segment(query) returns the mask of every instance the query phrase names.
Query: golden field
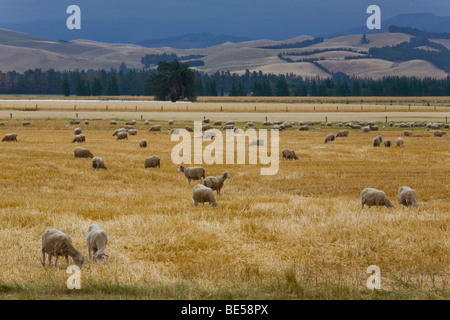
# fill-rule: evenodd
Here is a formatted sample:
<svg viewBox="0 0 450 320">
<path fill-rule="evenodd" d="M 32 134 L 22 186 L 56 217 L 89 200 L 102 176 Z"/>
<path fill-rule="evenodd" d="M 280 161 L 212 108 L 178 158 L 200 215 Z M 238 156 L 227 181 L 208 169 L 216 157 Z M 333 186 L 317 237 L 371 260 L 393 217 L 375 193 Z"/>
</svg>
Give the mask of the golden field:
<svg viewBox="0 0 450 320">
<path fill-rule="evenodd" d="M 299 157 L 298 161 L 280 160 L 278 175 L 260 176 L 261 165 L 204 165 L 207 176 L 229 172 L 232 176 L 225 183 L 216 208 L 193 206 L 192 191 L 195 181 L 189 186 L 184 176 L 171 161 L 171 150 L 177 143 L 170 140 L 169 130 L 193 123 L 179 119 L 170 127 L 166 121 L 152 122 L 162 124 L 162 132 L 154 133 L 140 120 L 136 126 L 139 134 L 119 142 L 112 135 L 113 129 L 124 126 L 125 120 L 120 118 L 118 126 L 109 126 L 109 120 L 91 120 L 89 125 L 81 124 L 87 142 L 72 144 L 74 124 L 67 128 L 68 119 L 32 119 L 30 127 L 20 127 L 21 119 L 1 118 L 5 125 L 0 127 L 0 137 L 9 132 L 18 133 L 18 142 L 0 142 L 0 158 L 2 165 L 0 173 L 0 299 L 316 299 L 449 299 L 450 223 L 450 136 L 437 138 L 422 128 L 412 128 L 413 137 L 404 137 L 405 148 L 372 148 L 372 139 L 379 134 L 394 141 L 404 129 L 388 127 L 378 132 L 365 133 L 350 129 L 349 138 L 338 138 L 334 143 L 324 144 L 325 135 L 341 129 L 322 127 L 305 132 L 292 128 L 280 133 L 280 151 L 286 147 L 294 149 Z M 110 238 L 106 251 L 110 258 L 102 266 L 86 260 L 81 271 L 81 290 L 67 290 L 66 262 L 60 258 L 57 269 L 41 266 L 41 235 L 48 228 L 56 228 L 70 235 L 75 247 L 88 257 L 83 231 L 94 222 L 104 227 Z M 384 190 L 396 208 L 360 208 L 359 192 L 366 187 Z M 78 146 L 87 148 L 104 159 L 108 170 L 93 171 L 90 159 L 73 159 L 73 148 Z M 397 189 L 404 185 L 415 188 L 420 208 L 408 209 L 397 204 Z M 380 266 L 382 289 L 373 291 L 366 289 L 367 268 L 371 265 Z M 144 169 L 144 159 L 152 155 L 160 155 L 161 169 Z M 150 147 L 140 150 L 138 141 L 144 137 Z"/>
</svg>

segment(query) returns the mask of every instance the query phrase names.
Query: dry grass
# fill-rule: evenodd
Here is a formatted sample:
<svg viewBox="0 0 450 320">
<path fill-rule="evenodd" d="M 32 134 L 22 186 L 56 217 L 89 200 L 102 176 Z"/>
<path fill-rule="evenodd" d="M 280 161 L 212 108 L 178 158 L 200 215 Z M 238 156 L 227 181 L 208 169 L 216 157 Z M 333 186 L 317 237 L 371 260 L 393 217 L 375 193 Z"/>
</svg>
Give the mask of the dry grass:
<svg viewBox="0 0 450 320">
<path fill-rule="evenodd" d="M 373 148 L 370 143 L 375 134 L 351 131 L 350 136 L 325 145 L 323 141 L 329 130 L 337 132 L 336 128 L 300 132 L 292 129 L 281 133 L 280 149 L 290 146 L 300 156 L 300 161 L 281 161 L 277 176 L 259 176 L 260 165 L 204 165 L 208 175 L 217 175 L 226 170 L 233 176 L 225 184 L 221 196 L 216 197 L 220 207 L 194 207 L 191 198 L 192 185 L 188 186 L 184 176 L 176 172 L 177 166 L 171 162 L 170 153 L 176 142 L 170 142 L 167 122 L 162 122 L 163 133 L 150 133 L 142 122 L 137 125 L 138 134 L 127 141 L 116 141 L 108 121 L 93 121 L 87 126 L 82 124 L 87 141 L 82 145 L 106 160 L 109 171 L 93 171 L 89 159 L 73 159 L 73 127 L 66 128 L 67 120 L 34 120 L 31 127 L 20 127 L 19 122 L 5 120 L 9 127 L 0 129 L 0 136 L 16 131 L 19 142 L 0 143 L 0 189 L 0 298 L 45 299 L 116 299 L 388 299 L 448 299 L 449 259 L 450 186 L 449 137 L 436 138 L 421 128 L 413 129 L 414 137 L 404 137 L 405 148 Z M 102 225 L 110 234 L 109 259 L 104 266 L 86 262 L 82 270 L 82 290 L 71 291 L 66 288 L 65 262 L 61 258 L 58 269 L 41 267 L 40 238 L 45 229 L 53 227 L 68 233 L 79 250 L 87 256 L 83 232 L 92 222 Z M 368 186 L 384 190 L 395 205 L 397 189 L 406 184 L 416 190 L 421 208 L 412 210 L 397 206 L 392 211 L 382 207 L 360 210 L 359 191 Z M 374 293 L 366 289 L 367 267 L 374 264 L 381 268 L 382 290 Z M 144 169 L 144 159 L 154 154 L 161 156 L 161 169 Z M 391 141 L 402 134 L 399 129 L 378 132 Z M 141 150 L 137 142 L 146 137 L 150 146 Z M 176 122 L 174 127 L 184 127 L 187 122 Z"/>
</svg>

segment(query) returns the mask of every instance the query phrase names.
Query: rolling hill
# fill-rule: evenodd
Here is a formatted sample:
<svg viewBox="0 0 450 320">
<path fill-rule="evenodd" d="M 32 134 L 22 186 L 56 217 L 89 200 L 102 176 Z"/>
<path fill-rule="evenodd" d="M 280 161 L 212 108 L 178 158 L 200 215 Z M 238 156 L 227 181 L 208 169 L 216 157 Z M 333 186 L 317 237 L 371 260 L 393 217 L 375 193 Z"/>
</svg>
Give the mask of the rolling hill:
<svg viewBox="0 0 450 320">
<path fill-rule="evenodd" d="M 43 70 L 53 69 L 58 70 L 118 69 L 123 61 L 128 68 L 143 68 L 141 57 L 154 54 L 171 53 L 181 56 L 202 55 L 201 64 L 193 69 L 208 73 L 224 71 L 243 73 L 247 70 L 267 73 L 282 74 L 291 73 L 306 77 L 331 77 L 333 73 L 344 73 L 350 76 L 378 78 L 391 75 L 399 75 L 436 78 L 441 79 L 450 75 L 429 61 L 414 59 L 410 61 L 391 61 L 387 59 L 373 59 L 368 54 L 370 49 L 396 45 L 410 40 L 411 35 L 400 33 L 383 33 L 367 35 L 368 43 L 361 43 L 362 34 L 334 37 L 300 48 L 289 48 L 295 44 L 314 39 L 306 35 L 286 40 L 276 41 L 266 39 L 236 42 L 229 41 L 204 48 L 182 49 L 167 47 L 150 48 L 131 44 L 113 44 L 84 40 L 62 41 L 51 41 L 0 28 L 0 72 L 14 71 L 23 72 L 29 69 L 39 68 Z M 449 46 L 448 40 L 430 39 L 430 41 Z M 422 45 L 421 50 L 436 50 Z M 272 49 L 275 46 L 287 49 Z"/>
</svg>

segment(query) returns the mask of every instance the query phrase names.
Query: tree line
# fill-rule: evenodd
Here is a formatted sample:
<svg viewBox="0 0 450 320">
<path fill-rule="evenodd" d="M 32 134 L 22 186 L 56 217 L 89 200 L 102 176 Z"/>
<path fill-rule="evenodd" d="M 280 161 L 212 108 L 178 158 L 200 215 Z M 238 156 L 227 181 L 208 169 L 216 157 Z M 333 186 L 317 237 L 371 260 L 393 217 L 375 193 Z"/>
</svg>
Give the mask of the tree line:
<svg viewBox="0 0 450 320">
<path fill-rule="evenodd" d="M 128 69 L 124 63 L 116 70 L 88 70 L 62 71 L 34 69 L 20 73 L 13 71 L 4 73 L 0 71 L 0 94 L 36 94 L 90 96 L 117 96 L 121 95 L 140 96 L 154 96 L 159 98 L 172 99 L 164 90 L 172 90 L 167 86 L 183 84 L 184 88 L 176 88 L 183 98 L 193 99 L 197 96 L 245 96 L 249 95 L 258 96 L 450 96 L 450 77 L 443 79 L 404 77 L 387 77 L 380 79 L 368 79 L 352 78 L 342 73 L 332 74 L 332 78 L 303 77 L 290 73 L 279 75 L 247 71 L 242 74 L 232 73 L 228 70 L 209 74 L 194 71 L 185 64 L 179 63 L 174 82 L 168 82 L 162 74 L 170 74 L 167 64 L 158 70 L 150 69 Z"/>
</svg>

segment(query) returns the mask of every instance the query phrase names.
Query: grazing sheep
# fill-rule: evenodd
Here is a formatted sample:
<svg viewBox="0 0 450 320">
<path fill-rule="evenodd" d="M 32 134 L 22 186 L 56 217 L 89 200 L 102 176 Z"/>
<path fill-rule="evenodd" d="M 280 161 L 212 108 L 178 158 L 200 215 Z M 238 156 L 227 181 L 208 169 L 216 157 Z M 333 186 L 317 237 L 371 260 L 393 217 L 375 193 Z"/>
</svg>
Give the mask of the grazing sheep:
<svg viewBox="0 0 450 320">
<path fill-rule="evenodd" d="M 117 125 L 117 122 L 113 120 L 111 120 L 110 123 L 110 125 Z"/>
<path fill-rule="evenodd" d="M 0 126 L 5 126 L 5 123 L 4 122 L 0 122 Z"/>
<path fill-rule="evenodd" d="M 375 125 L 369 125 L 369 129 L 372 131 L 378 131 L 379 129 L 379 127 Z"/>
<path fill-rule="evenodd" d="M 127 131 L 135 128 L 133 127 L 135 126 L 130 125 L 125 125 L 124 127 Z"/>
<path fill-rule="evenodd" d="M 408 130 L 406 130 L 403 132 L 404 136 L 412 136 L 412 132 Z"/>
<path fill-rule="evenodd" d="M 450 129 L 450 124 L 446 124 L 445 123 L 444 128 L 449 129 Z"/>
<path fill-rule="evenodd" d="M 41 261 L 44 268 L 45 266 L 45 254 L 48 254 L 48 259 L 50 266 L 52 257 L 54 255 L 55 259 L 54 267 L 57 268 L 57 261 L 59 256 L 64 256 L 68 267 L 69 265 L 69 261 L 68 257 L 71 256 L 75 264 L 80 268 L 82 267 L 84 260 L 84 256 L 73 245 L 71 240 L 69 236 L 61 231 L 56 229 L 47 229 L 42 236 L 42 259 Z"/>
<path fill-rule="evenodd" d="M 265 121 L 265 123 L 264 121 L 262 125 L 265 126 L 269 126 L 273 125 L 273 122 Z"/>
<path fill-rule="evenodd" d="M 72 120 L 71 119 L 70 124 L 80 124 L 81 122 L 77 120 Z"/>
<path fill-rule="evenodd" d="M 15 133 L 11 133 L 7 134 L 3 137 L 2 142 L 16 141 L 17 143 L 17 134 Z"/>
<path fill-rule="evenodd" d="M 376 139 L 377 138 L 378 140 L 379 138 L 380 144 L 383 140 L 381 135 L 377 135 Z"/>
<path fill-rule="evenodd" d="M 437 137 L 441 137 L 448 134 L 446 133 L 448 132 L 440 131 L 434 131 L 434 136 Z"/>
<path fill-rule="evenodd" d="M 138 122 L 135 120 L 131 120 L 133 121 L 129 121 L 124 124 L 126 125 L 133 126 Z"/>
<path fill-rule="evenodd" d="M 145 168 L 150 168 L 155 167 L 153 168 L 159 167 L 160 169 L 160 157 L 156 155 L 155 155 L 146 159 L 144 165 Z"/>
<path fill-rule="evenodd" d="M 145 125 L 149 125 L 150 122 L 147 120 L 145 120 L 144 123 Z"/>
<path fill-rule="evenodd" d="M 205 178 L 203 182 L 203 185 L 207 187 L 213 189 L 211 190 L 216 190 L 218 195 L 220 195 L 220 191 L 223 186 L 224 182 L 227 178 L 231 178 L 231 176 L 228 172 L 224 172 L 223 174 L 222 172 L 222 176 L 210 176 Z"/>
<path fill-rule="evenodd" d="M 207 125 L 203 125 L 201 130 L 204 131 L 208 130 L 213 129 L 213 126 L 209 124 Z"/>
<path fill-rule="evenodd" d="M 117 133 L 123 132 L 127 132 L 127 129 L 123 128 L 118 128 L 120 129 L 116 129 L 113 133 L 112 136 L 115 136 L 119 134 Z"/>
<path fill-rule="evenodd" d="M 324 142 L 325 143 L 327 143 L 335 140 L 335 136 L 334 134 L 331 134 L 327 135 L 327 136 Z"/>
<path fill-rule="evenodd" d="M 29 126 L 32 124 L 28 121 L 25 121 L 21 123 L 21 126 Z"/>
<path fill-rule="evenodd" d="M 344 125 L 341 123 L 337 123 L 337 127 L 342 127 Z"/>
<path fill-rule="evenodd" d="M 390 139 L 386 139 L 384 143 L 384 146 L 387 147 L 391 147 L 391 140 Z"/>
<path fill-rule="evenodd" d="M 85 135 L 83 134 L 78 134 L 80 135 L 76 135 L 72 142 L 73 143 L 77 142 L 79 143 L 87 141 L 85 139 Z"/>
<path fill-rule="evenodd" d="M 430 123 L 425 126 L 428 128 L 434 130 L 438 130 L 440 128 L 439 124 L 435 123 L 432 124 Z"/>
<path fill-rule="evenodd" d="M 104 252 L 108 241 L 108 237 L 106 231 L 100 226 L 96 224 L 91 224 L 85 232 L 86 243 L 88 248 L 88 259 L 93 260 L 100 264 L 104 262 L 105 257 L 109 256 Z M 91 251 L 93 251 L 93 257 L 91 257 Z"/>
<path fill-rule="evenodd" d="M 353 129 L 361 129 L 362 126 L 357 124 L 352 124 L 351 127 Z"/>
<path fill-rule="evenodd" d="M 92 158 L 92 165 L 93 169 L 103 169 L 107 170 L 107 168 L 104 163 L 104 160 L 101 158 L 96 156 Z"/>
<path fill-rule="evenodd" d="M 297 155 L 296 155 L 294 150 L 288 148 L 284 148 L 282 151 L 282 158 L 285 159 L 289 160 L 293 159 L 297 160 L 299 159 Z"/>
<path fill-rule="evenodd" d="M 362 128 L 362 132 L 370 132 L 371 130 L 369 126 L 366 126 Z"/>
<path fill-rule="evenodd" d="M 173 120 L 169 120 L 168 123 L 169 125 L 173 125 L 174 121 Z"/>
<path fill-rule="evenodd" d="M 373 147 L 379 147 L 381 143 L 381 140 L 377 137 L 373 139 Z"/>
<path fill-rule="evenodd" d="M 150 131 L 161 131 L 161 125 L 154 125 L 150 127 L 149 130 Z"/>
<path fill-rule="evenodd" d="M 233 130 L 234 129 L 234 125 L 226 125 L 221 129 L 224 130 Z"/>
<path fill-rule="evenodd" d="M 205 118 L 203 121 L 203 123 L 210 123 L 210 119 Z"/>
<path fill-rule="evenodd" d="M 127 139 L 128 141 L 128 133 L 126 131 L 121 131 L 123 132 L 119 132 L 117 135 L 117 139 L 115 140 L 120 140 Z"/>
<path fill-rule="evenodd" d="M 383 191 L 372 188 L 366 188 L 361 191 L 360 195 L 361 201 L 361 209 L 364 209 L 364 205 L 367 205 L 368 207 L 375 206 L 385 206 L 389 208 L 393 208 L 394 207 L 386 195 Z"/>
<path fill-rule="evenodd" d="M 248 122 L 246 125 L 249 127 L 253 127 L 254 125 L 254 123 L 252 122 Z"/>
<path fill-rule="evenodd" d="M 146 148 L 147 146 L 147 140 L 145 139 L 141 139 L 139 143 L 140 148 Z"/>
<path fill-rule="evenodd" d="M 399 147 L 403 147 L 403 139 L 400 137 L 399 136 L 396 140 L 396 145 Z"/>
<path fill-rule="evenodd" d="M 215 125 L 221 126 L 222 125 L 222 121 L 215 121 L 214 124 Z"/>
<path fill-rule="evenodd" d="M 418 207 L 418 203 L 417 203 L 415 190 L 411 188 L 406 186 L 403 186 L 399 188 L 398 193 L 398 201 L 399 205 L 404 205 L 408 207 L 408 208 L 413 207 Z"/>
<path fill-rule="evenodd" d="M 227 125 L 235 125 L 234 121 L 229 120 L 224 124 Z"/>
<path fill-rule="evenodd" d="M 189 132 L 193 132 L 193 130 L 191 126 L 188 125 L 184 128 Z"/>
<path fill-rule="evenodd" d="M 202 184 L 202 178 L 205 179 L 205 170 L 204 168 L 199 166 L 195 167 L 189 167 L 179 166 L 179 167 L 176 172 L 184 172 L 185 175 L 188 181 L 189 186 L 192 179 L 193 180 L 199 180 Z"/>
<path fill-rule="evenodd" d="M 261 139 L 252 140 L 249 144 L 249 146 L 264 146 L 265 141 L 264 140 L 264 139 L 259 138 Z"/>
<path fill-rule="evenodd" d="M 343 131 L 339 131 L 336 136 L 337 137 L 348 137 L 348 132 L 349 134 L 348 130 L 341 130 Z"/>
<path fill-rule="evenodd" d="M 193 197 L 194 204 L 197 208 L 198 203 L 202 203 L 203 207 L 205 202 L 209 203 L 210 207 L 214 207 L 218 206 L 218 205 L 215 199 L 214 194 L 212 189 L 201 184 L 196 184 L 198 185 L 194 186 L 193 191 L 192 197 Z"/>
<path fill-rule="evenodd" d="M 89 120 L 85 120 L 85 125 L 89 125 Z"/>
<path fill-rule="evenodd" d="M 306 125 L 302 125 L 301 127 L 300 125 L 299 131 L 305 131 L 309 130 L 309 127 Z"/>
<path fill-rule="evenodd" d="M 128 132 L 129 135 L 137 135 L 137 130 L 135 129 L 129 129 Z"/>
<path fill-rule="evenodd" d="M 82 134 L 82 129 L 79 127 L 78 127 L 74 129 L 74 135 L 77 135 Z"/>
<path fill-rule="evenodd" d="M 74 158 L 80 157 L 83 158 L 94 158 L 94 156 L 89 149 L 77 147 L 75 148 L 74 149 Z"/>
<path fill-rule="evenodd" d="M 389 122 L 389 127 L 393 127 L 394 126 L 394 122 L 390 121 L 392 122 Z"/>
</svg>

